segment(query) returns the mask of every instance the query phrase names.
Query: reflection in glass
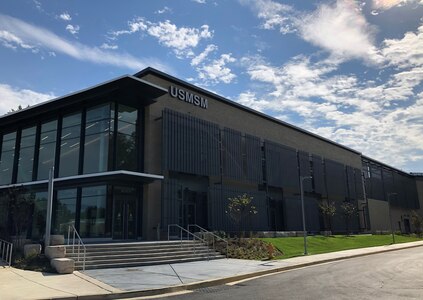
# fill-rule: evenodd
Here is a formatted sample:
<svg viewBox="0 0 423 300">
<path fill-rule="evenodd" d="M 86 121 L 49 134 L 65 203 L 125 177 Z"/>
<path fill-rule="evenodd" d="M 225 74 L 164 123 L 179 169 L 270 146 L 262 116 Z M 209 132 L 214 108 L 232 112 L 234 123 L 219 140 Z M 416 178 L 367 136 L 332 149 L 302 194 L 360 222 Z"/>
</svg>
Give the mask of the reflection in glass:
<svg viewBox="0 0 423 300">
<path fill-rule="evenodd" d="M 116 147 L 116 169 L 131 170 L 137 170 L 137 149 L 136 145 L 137 137 L 136 132 L 137 114 L 137 110 L 134 108 L 119 104 L 118 107 L 118 129 Z"/>
<path fill-rule="evenodd" d="M 14 158 L 15 146 L 16 136 L 16 132 L 12 132 L 3 136 L 2 143 L 0 158 L 0 184 L 9 184 L 12 182 L 12 178 Z"/>
<path fill-rule="evenodd" d="M 39 192 L 35 194 L 35 198 L 32 219 L 32 232 L 31 239 L 35 241 L 43 239 L 43 237 L 45 233 L 46 215 L 47 199 L 47 192 Z"/>
<path fill-rule="evenodd" d="M 67 189 L 65 190 L 59 190 L 57 193 L 57 198 L 55 203 L 54 214 L 53 212 L 54 218 L 53 233 L 58 234 L 63 234 L 67 233 L 69 224 L 75 225 L 75 216 L 77 196 L 77 189 Z"/>
<path fill-rule="evenodd" d="M 77 113 L 63 118 L 61 139 L 60 143 L 60 156 L 59 173 L 59 177 L 69 176 L 78 174 L 79 158 L 80 141 L 81 119 L 81 113 Z"/>
<path fill-rule="evenodd" d="M 36 127 L 30 127 L 32 128 L 23 129 L 21 135 L 20 147 L 18 163 L 18 167 L 17 182 L 25 182 L 32 181 L 33 166 L 35 145 L 35 139 Z"/>
<path fill-rule="evenodd" d="M 80 233 L 81 237 L 104 237 L 106 234 L 105 226 L 106 220 L 106 210 L 107 190 L 106 186 L 100 186 L 96 187 L 92 187 L 82 188 L 81 208 L 80 219 Z"/>
<path fill-rule="evenodd" d="M 86 120 L 87 119 L 85 130 L 84 160 L 83 174 L 101 172 L 108 170 L 109 152 L 109 142 L 111 135 L 110 135 L 112 123 L 110 117 L 110 104 L 106 104 L 87 110 Z"/>
<path fill-rule="evenodd" d="M 51 122 L 45 123 L 41 125 L 40 143 L 39 152 L 38 170 L 37 179 L 39 180 L 48 179 L 48 174 L 50 169 L 54 166 L 55 158 L 56 143 L 57 125 L 57 121 L 53 121 Z"/>
<path fill-rule="evenodd" d="M 125 105 L 119 104 L 118 107 L 118 120 L 121 121 L 126 121 L 124 122 L 135 124 L 137 121 L 137 109 Z"/>
</svg>

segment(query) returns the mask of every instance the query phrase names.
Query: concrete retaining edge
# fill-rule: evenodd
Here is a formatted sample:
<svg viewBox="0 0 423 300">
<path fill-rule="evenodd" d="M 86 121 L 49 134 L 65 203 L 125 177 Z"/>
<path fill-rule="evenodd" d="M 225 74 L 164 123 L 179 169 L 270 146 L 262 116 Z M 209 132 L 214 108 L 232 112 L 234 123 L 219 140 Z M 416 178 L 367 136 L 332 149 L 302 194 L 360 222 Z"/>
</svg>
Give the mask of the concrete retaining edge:
<svg viewBox="0 0 423 300">
<path fill-rule="evenodd" d="M 140 297 L 153 296 L 171 293 L 186 291 L 215 286 L 265 275 L 272 274 L 295 269 L 332 262 L 337 261 L 354 258 L 395 251 L 420 247 L 423 247 L 423 243 L 419 245 L 410 245 L 399 248 L 380 250 L 373 252 L 364 253 L 349 255 L 328 259 L 324 259 L 317 261 L 297 264 L 297 265 L 278 267 L 272 269 L 242 274 L 221 278 L 213 279 L 197 282 L 156 289 L 133 291 L 126 291 L 107 294 L 88 295 L 64 297 L 54 297 L 48 299 L 55 300 L 73 300 L 77 299 L 79 300 L 120 299 Z"/>
</svg>

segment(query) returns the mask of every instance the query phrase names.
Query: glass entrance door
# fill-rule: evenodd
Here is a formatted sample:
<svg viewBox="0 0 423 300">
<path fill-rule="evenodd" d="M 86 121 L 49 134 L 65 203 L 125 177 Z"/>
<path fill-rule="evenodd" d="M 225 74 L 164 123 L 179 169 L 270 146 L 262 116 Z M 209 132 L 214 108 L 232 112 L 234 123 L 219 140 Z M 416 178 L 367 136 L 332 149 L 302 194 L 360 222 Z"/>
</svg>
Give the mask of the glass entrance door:
<svg viewBox="0 0 423 300">
<path fill-rule="evenodd" d="M 114 190 L 113 201 L 113 239 L 127 240 L 128 239 L 136 239 L 137 235 L 137 202 L 136 189 L 132 188 L 120 187 L 116 187 Z"/>
</svg>

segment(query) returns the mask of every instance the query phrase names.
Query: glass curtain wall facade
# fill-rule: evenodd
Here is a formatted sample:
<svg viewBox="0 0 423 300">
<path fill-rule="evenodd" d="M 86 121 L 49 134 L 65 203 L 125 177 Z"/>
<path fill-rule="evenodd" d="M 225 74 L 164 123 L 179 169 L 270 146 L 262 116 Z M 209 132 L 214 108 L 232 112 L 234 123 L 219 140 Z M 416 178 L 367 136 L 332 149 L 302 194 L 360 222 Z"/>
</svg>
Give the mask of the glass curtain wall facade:
<svg viewBox="0 0 423 300">
<path fill-rule="evenodd" d="M 23 183 L 48 179 L 49 170 L 54 166 L 56 178 L 120 170 L 143 171 L 138 169 L 137 159 L 139 131 L 138 109 L 115 102 L 109 102 L 66 113 L 56 119 L 40 120 L 31 125 L 0 134 L 0 185 Z M 75 183 L 73 187 L 57 189 L 54 196 L 52 233 L 66 233 L 69 225 L 74 225 L 84 238 L 111 238 L 113 234 L 113 202 L 115 197 L 114 186 L 105 184 L 85 187 Z M 0 195 L 0 233 L 8 231 L 10 235 L 20 234 L 33 239 L 40 239 L 44 236 L 47 191 L 43 189 L 30 190 L 29 188 L 21 191 L 3 191 Z M 28 221 L 23 232 L 14 232 L 12 210 L 13 203 L 21 200 L 28 203 Z M 134 193 L 133 208 L 130 213 L 126 211 L 120 214 L 135 225 L 128 234 L 116 234 L 122 238 L 135 238 L 139 232 L 137 225 L 142 223 L 136 215 L 140 206 L 138 193 Z M 115 227 L 126 226 L 126 223 Z M 11 193 L 18 196 L 12 197 Z"/>
</svg>

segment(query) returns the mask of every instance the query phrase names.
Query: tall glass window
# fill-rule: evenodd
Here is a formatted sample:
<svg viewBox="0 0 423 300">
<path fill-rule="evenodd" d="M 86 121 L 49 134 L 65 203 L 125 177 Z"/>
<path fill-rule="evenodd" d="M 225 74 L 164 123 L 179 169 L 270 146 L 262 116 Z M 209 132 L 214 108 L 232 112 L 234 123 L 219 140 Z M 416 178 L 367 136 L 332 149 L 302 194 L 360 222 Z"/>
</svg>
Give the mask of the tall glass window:
<svg viewBox="0 0 423 300">
<path fill-rule="evenodd" d="M 60 151 L 59 177 L 69 176 L 78 174 L 79 158 L 80 141 L 81 121 L 81 113 L 77 113 L 75 114 L 69 115 L 63 118 L 62 127 Z"/>
<path fill-rule="evenodd" d="M 2 136 L 2 144 L 0 158 L 0 184 L 10 184 L 12 181 L 13 168 L 14 160 L 15 149 L 16 135 L 16 131 Z"/>
<path fill-rule="evenodd" d="M 45 233 L 46 216 L 47 200 L 47 192 L 37 192 L 39 193 L 35 193 L 35 197 L 34 202 L 32 218 L 32 234 L 31 236 L 32 240 L 41 240 L 43 237 Z"/>
<path fill-rule="evenodd" d="M 81 206 L 80 219 L 80 233 L 81 237 L 106 237 L 106 214 L 107 192 L 107 186 L 97 186 L 95 187 L 90 187 L 82 188 Z"/>
<path fill-rule="evenodd" d="M 37 176 L 38 180 L 48 179 L 49 170 L 54 166 L 55 159 L 56 141 L 57 125 L 57 121 L 55 120 L 50 122 L 44 123 L 41 126 L 40 142 L 39 151 L 39 156 Z"/>
<path fill-rule="evenodd" d="M 57 234 L 63 234 L 67 233 L 69 225 L 75 225 L 75 217 L 77 198 L 77 189 L 72 189 L 60 190 L 57 192 L 57 196 L 55 204 L 54 213 L 54 221 L 53 232 Z"/>
<path fill-rule="evenodd" d="M 98 106 L 91 109 L 87 110 L 86 117 L 85 139 L 84 150 L 84 160 L 83 173 L 85 174 L 90 173 L 103 172 L 108 170 L 109 153 L 109 143 L 111 135 L 111 126 L 113 126 L 113 120 L 111 115 L 110 104 L 106 104 L 104 105 Z"/>
<path fill-rule="evenodd" d="M 21 135 L 20 147 L 19 154 L 18 165 L 17 182 L 27 182 L 32 181 L 33 168 L 35 145 L 35 141 L 36 127 L 30 127 L 32 128 L 23 129 Z"/>
<path fill-rule="evenodd" d="M 116 149 L 116 170 L 137 170 L 137 161 L 136 144 L 137 138 L 136 134 L 137 116 L 137 109 L 127 106 L 119 104 L 118 107 L 118 121 L 117 128 L 118 126 Z"/>
</svg>

